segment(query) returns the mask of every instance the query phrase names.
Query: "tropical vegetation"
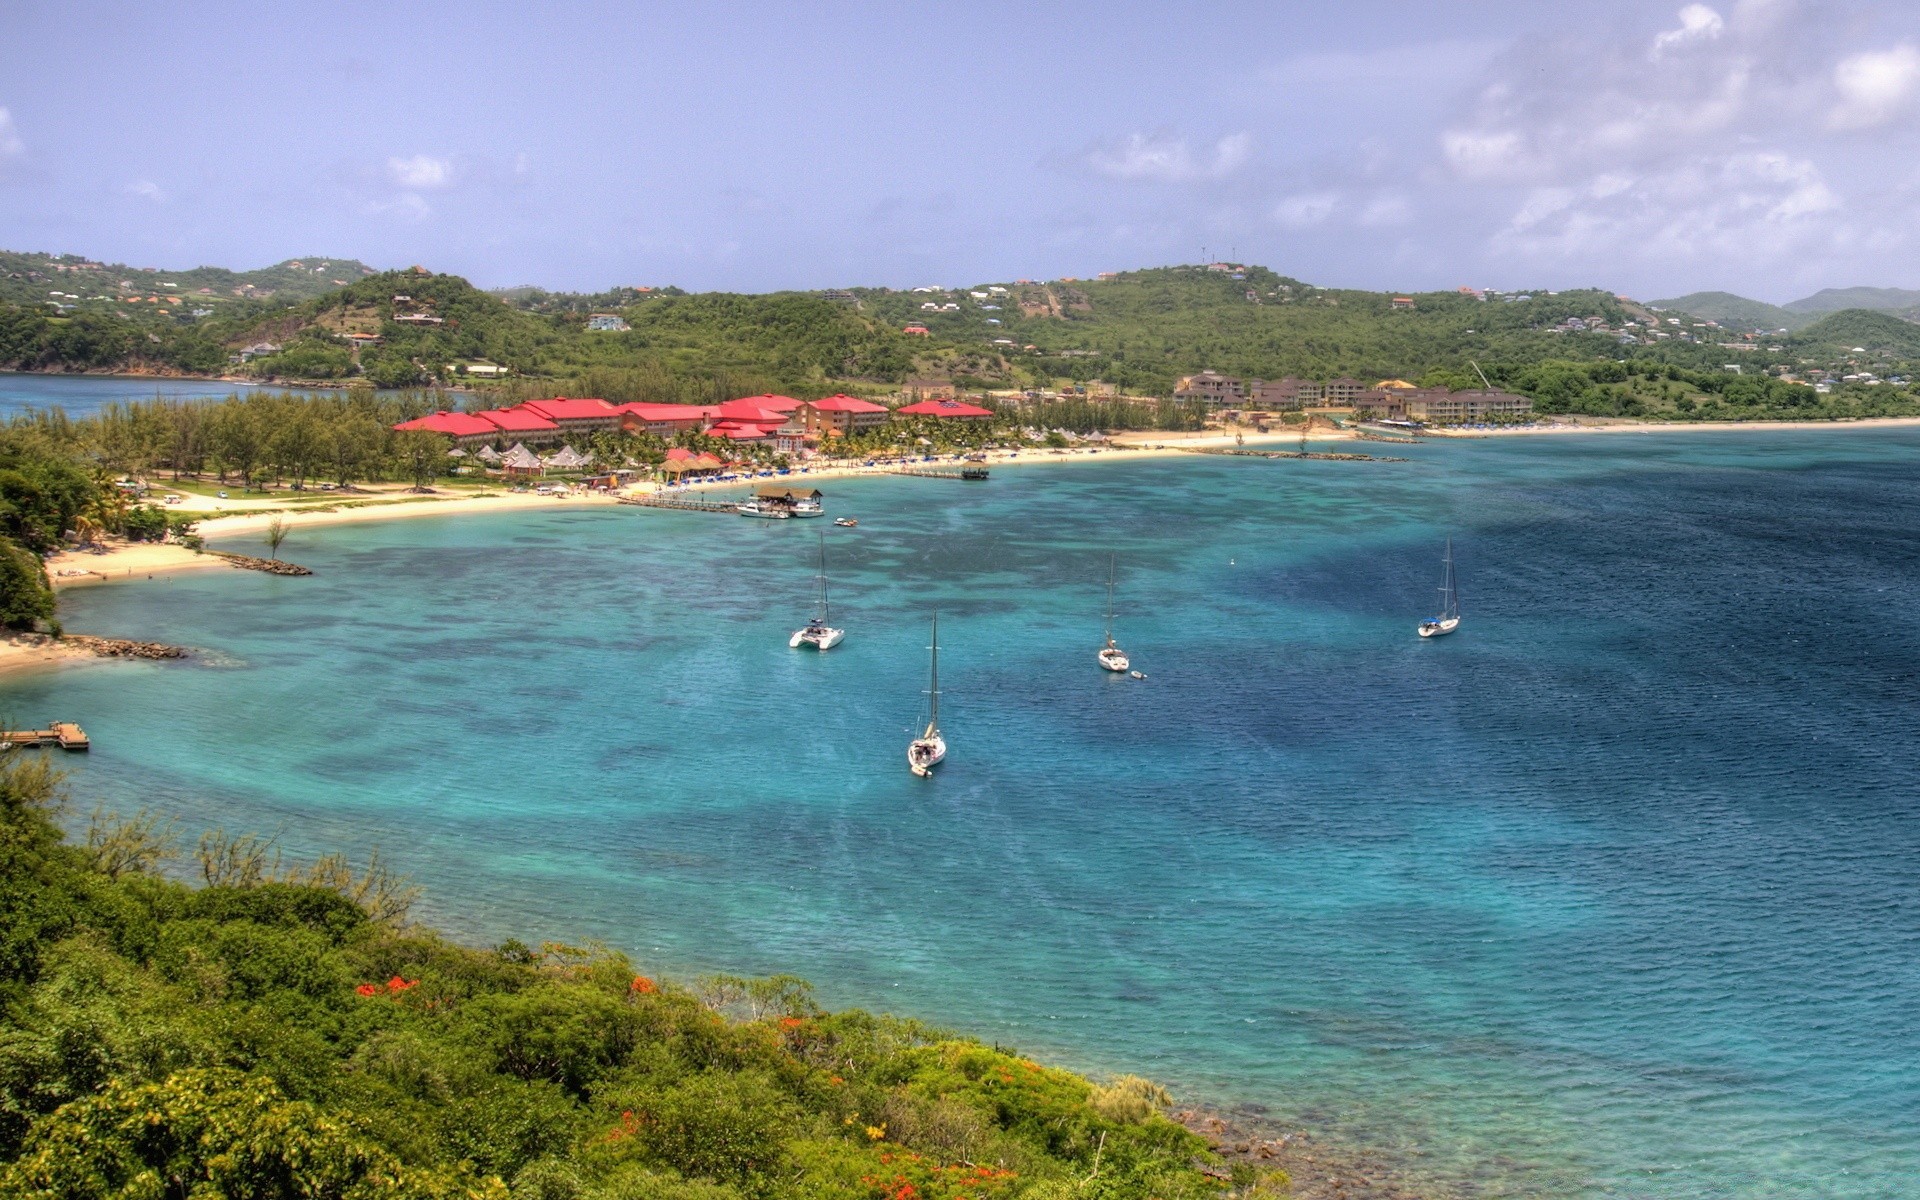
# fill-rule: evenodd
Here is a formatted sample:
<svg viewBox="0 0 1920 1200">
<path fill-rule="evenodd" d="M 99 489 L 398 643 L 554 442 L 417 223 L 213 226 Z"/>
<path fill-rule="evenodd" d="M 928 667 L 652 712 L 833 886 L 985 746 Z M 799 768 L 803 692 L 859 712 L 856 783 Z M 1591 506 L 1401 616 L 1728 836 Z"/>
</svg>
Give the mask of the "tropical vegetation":
<svg viewBox="0 0 1920 1200">
<path fill-rule="evenodd" d="M 0 760 L 0 1194 L 25 1200 L 192 1197 L 198 1200 L 496 1200 L 934 1200 L 1179 1198 L 1279 1193 L 1285 1177 L 1221 1169 L 1201 1139 L 1167 1117 L 1167 1093 L 1137 1077 L 1099 1085 L 1023 1056 L 900 1019 L 820 1009 L 800 979 L 712 977 L 681 985 L 653 976 L 606 946 L 463 947 L 409 921 L 416 892 L 375 860 L 358 870 L 338 856 L 290 866 L 265 839 L 213 831 L 199 840 L 183 882 L 172 831 L 149 814 L 92 813 L 81 841 L 63 837 L 61 781 L 44 760 L 19 752 Z"/>
</svg>

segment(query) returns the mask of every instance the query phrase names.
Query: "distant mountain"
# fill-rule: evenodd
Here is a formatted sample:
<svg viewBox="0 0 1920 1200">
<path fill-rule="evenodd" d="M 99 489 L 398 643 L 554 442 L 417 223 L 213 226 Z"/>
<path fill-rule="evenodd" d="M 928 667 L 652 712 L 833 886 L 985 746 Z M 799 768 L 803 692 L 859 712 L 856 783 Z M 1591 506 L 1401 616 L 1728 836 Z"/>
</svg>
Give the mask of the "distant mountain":
<svg viewBox="0 0 1920 1200">
<path fill-rule="evenodd" d="M 1749 299 L 1728 292 L 1706 291 L 1669 299 L 1650 301 L 1653 306 L 1661 309 L 1683 312 L 1741 330 L 1794 330 L 1810 322 L 1814 318 L 1809 313 L 1828 310 L 1798 310 Z M 1852 307 L 1873 307 L 1861 305 Z"/>
<path fill-rule="evenodd" d="M 1884 311 L 1907 311 L 1920 309 L 1920 291 L 1892 288 L 1853 287 L 1824 289 L 1811 296 L 1791 302 L 1783 306 L 1787 311 L 1815 315 L 1849 309 L 1866 309 Z"/>
<path fill-rule="evenodd" d="M 321 296 L 376 272 L 357 260 L 325 256 L 290 259 L 272 266 L 243 272 L 213 266 L 173 271 L 94 261 L 80 256 L 0 251 L 0 300 L 21 304 L 57 303 L 70 308 L 86 309 L 133 302 L 152 303 L 155 296 L 167 307 L 216 309 L 242 301 L 296 303 Z"/>
</svg>

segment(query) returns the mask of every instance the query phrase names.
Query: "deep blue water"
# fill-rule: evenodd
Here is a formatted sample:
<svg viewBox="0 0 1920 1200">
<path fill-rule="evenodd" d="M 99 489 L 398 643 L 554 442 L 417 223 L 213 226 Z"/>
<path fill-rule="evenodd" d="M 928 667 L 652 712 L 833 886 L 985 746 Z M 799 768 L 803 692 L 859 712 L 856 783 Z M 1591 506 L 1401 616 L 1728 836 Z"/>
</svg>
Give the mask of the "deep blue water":
<svg viewBox="0 0 1920 1200">
<path fill-rule="evenodd" d="M 0 716 L 81 719 L 99 747 L 75 772 L 79 803 L 153 804 L 184 826 L 277 831 L 292 851 L 379 848 L 430 889 L 426 917 L 476 940 L 602 937 L 664 972 L 791 970 L 816 980 L 826 1000 L 918 1015 L 1086 1069 L 1151 1073 L 1191 1098 L 1246 1105 L 1403 1155 L 1408 1169 L 1462 1194 L 1521 1197 L 1887 1197 L 1912 1194 L 1920 1159 L 1920 436 L 1910 430 L 1499 439 L 1414 448 L 1407 464 L 1183 459 L 999 470 L 986 485 L 883 478 L 829 483 L 829 506 L 862 526 L 828 531 L 845 645 L 822 657 L 784 645 L 809 605 L 816 525 L 630 509 L 573 510 L 299 530 L 282 553 L 317 570 L 309 580 L 217 571 L 67 594 L 69 629 L 183 641 L 230 657 L 225 666 L 87 664 L 0 687 Z M 940 608 L 949 760 L 935 781 L 911 779 L 902 754 L 922 698 L 926 616 Z M 1120 555 L 1119 638 L 1151 679 L 1112 679 L 1095 667 L 1108 552 Z M 1452 639 L 1418 641 L 1448 534 L 1460 560 L 1465 627 Z"/>
<path fill-rule="evenodd" d="M 68 375 L 0 372 L 0 420 L 29 411 L 59 408 L 72 417 L 91 415 L 112 404 L 155 399 L 219 399 L 258 392 L 281 392 L 289 389 L 279 387 L 205 380 L 128 376 Z M 304 392 L 312 389 L 291 389 Z"/>
</svg>

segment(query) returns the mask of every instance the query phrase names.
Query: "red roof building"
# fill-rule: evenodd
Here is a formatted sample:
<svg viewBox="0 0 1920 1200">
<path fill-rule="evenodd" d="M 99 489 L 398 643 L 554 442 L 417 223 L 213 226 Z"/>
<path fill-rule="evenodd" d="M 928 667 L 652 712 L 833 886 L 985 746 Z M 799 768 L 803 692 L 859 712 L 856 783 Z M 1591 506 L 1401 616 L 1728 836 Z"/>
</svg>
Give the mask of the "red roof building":
<svg viewBox="0 0 1920 1200">
<path fill-rule="evenodd" d="M 717 416 L 722 421 L 739 421 L 784 423 L 790 410 L 772 407 L 763 402 L 768 397 L 754 397 L 729 401 L 717 406 Z M 798 409 L 800 402 L 792 401 L 793 407 Z"/>
<path fill-rule="evenodd" d="M 668 439 L 682 431 L 700 429 L 718 413 L 715 407 L 656 403 L 629 403 L 618 407 L 620 427 L 630 432 L 645 433 Z"/>
<path fill-rule="evenodd" d="M 786 423 L 785 417 L 772 421 L 752 421 L 723 419 L 712 424 L 706 431 L 710 436 L 725 438 L 737 442 L 750 442 L 757 443 L 774 441 L 774 431 Z"/>
<path fill-rule="evenodd" d="M 996 415 L 992 410 L 953 400 L 929 400 L 905 406 L 895 410 L 898 415 L 927 416 L 949 419 L 990 419 Z"/>
<path fill-rule="evenodd" d="M 590 398 L 560 398 L 528 401 L 517 407 L 551 421 L 566 429 L 615 429 L 620 423 L 618 410 L 604 399 Z"/>
<path fill-rule="evenodd" d="M 798 415 L 808 433 L 817 437 L 832 434 L 846 436 L 866 431 L 888 423 L 892 412 L 884 406 L 842 394 L 803 404 Z"/>
<path fill-rule="evenodd" d="M 774 394 L 763 394 L 729 402 L 736 404 L 749 404 L 783 414 L 797 410 L 803 402 L 790 397 Z"/>
<path fill-rule="evenodd" d="M 563 431 L 558 424 L 522 407 L 510 409 L 484 411 L 476 415 L 493 424 L 498 432 L 512 435 L 515 439 L 528 442 L 551 442 L 560 440 Z"/>
<path fill-rule="evenodd" d="M 915 336 L 930 337 L 930 330 L 926 326 L 915 323 L 906 325 L 902 329 L 903 334 Z"/>
<path fill-rule="evenodd" d="M 442 411 L 392 426 L 397 431 L 422 430 L 450 437 L 460 446 L 491 441 L 500 435 L 500 429 L 491 422 L 475 414 Z"/>
</svg>

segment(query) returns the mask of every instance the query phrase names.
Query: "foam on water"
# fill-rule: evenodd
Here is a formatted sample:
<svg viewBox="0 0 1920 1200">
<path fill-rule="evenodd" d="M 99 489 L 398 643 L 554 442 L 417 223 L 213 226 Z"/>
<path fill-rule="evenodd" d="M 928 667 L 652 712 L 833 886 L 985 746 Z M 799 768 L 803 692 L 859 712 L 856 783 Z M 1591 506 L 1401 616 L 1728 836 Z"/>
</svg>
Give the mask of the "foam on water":
<svg viewBox="0 0 1920 1200">
<path fill-rule="evenodd" d="M 822 656 L 785 646 L 810 607 L 816 525 L 620 508 L 300 529 L 282 553 L 317 570 L 308 580 L 219 571 L 67 594 L 69 629 L 185 642 L 231 654 L 237 667 L 94 664 L 5 683 L 0 702 L 20 720 L 75 715 L 98 747 L 75 775 L 81 799 L 158 805 L 185 826 L 276 831 L 297 852 L 378 846 L 429 888 L 428 918 L 477 940 L 604 937 L 657 970 L 795 971 L 815 979 L 827 1000 L 923 1016 L 1091 1070 L 1140 1070 L 1213 1102 L 1243 1104 L 1398 1152 L 1415 1172 L 1480 1196 L 1875 1197 L 1900 1194 L 1920 1171 L 1920 807 L 1915 801 L 1920 650 L 1920 436 L 1861 431 L 1491 441 L 1415 448 L 1405 465 L 1183 459 L 1002 470 L 986 485 L 895 479 L 829 482 L 829 505 L 862 525 L 828 531 L 842 647 Z M 926 615 L 942 611 L 943 722 L 954 750 L 936 780 L 909 777 L 903 751 L 922 701 Z M 1415 638 L 1450 533 L 1461 565 L 1465 629 L 1435 643 Z M 1150 680 L 1115 679 L 1096 667 L 1108 552 L 1120 554 L 1118 638 Z"/>
</svg>

